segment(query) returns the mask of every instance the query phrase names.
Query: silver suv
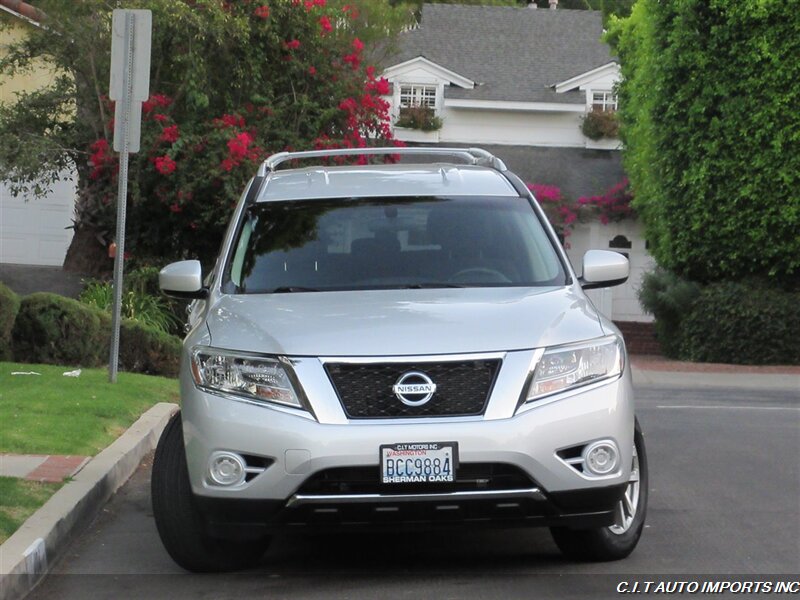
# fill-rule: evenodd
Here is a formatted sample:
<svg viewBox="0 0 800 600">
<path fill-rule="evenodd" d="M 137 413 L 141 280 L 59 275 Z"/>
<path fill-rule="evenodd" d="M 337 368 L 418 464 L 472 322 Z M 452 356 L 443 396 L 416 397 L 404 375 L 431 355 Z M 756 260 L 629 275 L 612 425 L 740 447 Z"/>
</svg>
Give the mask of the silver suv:
<svg viewBox="0 0 800 600">
<path fill-rule="evenodd" d="M 645 519 L 648 477 L 643 437 L 635 419 L 630 369 L 620 332 L 588 300 L 583 290 L 620 284 L 628 278 L 628 260 L 618 253 L 592 250 L 584 255 L 581 276 L 575 274 L 551 226 L 526 186 L 495 157 L 481 149 L 419 148 L 372 148 L 275 154 L 263 164 L 238 203 L 215 266 L 203 282 L 199 261 L 176 262 L 162 269 L 159 283 L 166 294 L 193 299 L 181 370 L 182 411 L 166 427 L 156 451 L 152 481 L 153 509 L 161 538 L 172 559 L 190 571 L 234 570 L 256 564 L 275 531 L 337 528 L 373 529 L 493 524 L 549 526 L 559 549 L 576 560 L 612 560 L 626 557 L 638 543 Z M 343 165 L 346 156 L 390 155 L 422 157 L 414 163 Z M 299 160 L 317 159 L 316 166 L 298 168 Z M 289 160 L 294 168 L 277 169 Z"/>
</svg>

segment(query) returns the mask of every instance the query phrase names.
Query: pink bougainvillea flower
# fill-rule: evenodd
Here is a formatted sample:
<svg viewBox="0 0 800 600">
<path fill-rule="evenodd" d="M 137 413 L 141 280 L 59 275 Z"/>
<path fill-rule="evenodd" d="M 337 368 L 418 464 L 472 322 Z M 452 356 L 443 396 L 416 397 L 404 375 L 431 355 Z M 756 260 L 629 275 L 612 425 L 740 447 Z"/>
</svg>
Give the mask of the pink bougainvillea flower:
<svg viewBox="0 0 800 600">
<path fill-rule="evenodd" d="M 313 65 L 309 67 L 308 72 L 309 74 L 313 76 L 316 75 L 317 71 L 317 70 Z"/>
<path fill-rule="evenodd" d="M 270 14 L 270 8 L 266 5 L 262 5 L 257 7 L 254 11 L 254 15 L 261 19 L 267 19 Z"/>
<path fill-rule="evenodd" d="M 156 121 L 161 123 L 165 122 L 169 120 L 169 118 L 167 115 L 160 113 L 155 113 L 152 118 Z"/>
<path fill-rule="evenodd" d="M 166 108 L 172 104 L 172 99 L 164 94 L 152 94 L 142 105 L 142 109 L 145 114 L 152 112 L 155 108 L 159 107 Z"/>
<path fill-rule="evenodd" d="M 291 39 L 293 40 L 287 41 L 285 42 L 285 46 L 287 49 L 294 50 L 298 49 L 301 45 L 300 41 L 296 39 Z"/>
<path fill-rule="evenodd" d="M 237 166 L 237 162 L 230 158 L 226 158 L 221 161 L 220 166 L 221 169 L 227 172 L 231 171 L 231 170 Z"/>
<path fill-rule="evenodd" d="M 362 51 L 364 48 L 364 44 L 359 38 L 355 38 L 352 43 L 352 47 L 354 48 L 357 53 Z"/>
<path fill-rule="evenodd" d="M 107 151 L 109 147 L 107 140 L 102 137 L 91 144 L 90 149 L 96 152 L 103 153 Z"/>
<path fill-rule="evenodd" d="M 251 135 L 247 133 L 240 133 L 234 138 L 228 141 L 227 144 L 229 150 L 230 158 L 237 160 L 241 160 L 247 155 L 248 149 L 253 139 Z"/>
<path fill-rule="evenodd" d="M 169 175 L 175 171 L 177 167 L 176 162 L 170 157 L 164 154 L 164 156 L 156 157 L 154 161 L 156 170 L 163 175 Z"/>
<path fill-rule="evenodd" d="M 557 186 L 538 184 L 528 184 L 528 188 L 532 191 L 534 195 L 539 202 L 558 202 L 563 198 L 560 190 Z"/>
<path fill-rule="evenodd" d="M 360 57 L 355 53 L 346 55 L 342 58 L 343 62 L 350 64 L 354 70 L 358 70 L 360 63 Z"/>
<path fill-rule="evenodd" d="M 245 122 L 244 118 L 239 115 L 235 114 L 224 114 L 222 118 L 214 120 L 215 123 L 224 127 L 244 127 L 246 123 Z"/>
<path fill-rule="evenodd" d="M 391 92 L 390 87 L 388 80 L 383 77 L 375 82 L 374 88 L 376 92 L 380 95 L 387 95 Z"/>
<path fill-rule="evenodd" d="M 177 142 L 180 136 L 179 129 L 177 125 L 173 125 L 163 129 L 161 134 L 159 140 L 164 142 L 173 143 Z"/>
<path fill-rule="evenodd" d="M 333 27 L 330 20 L 327 16 L 322 16 L 319 20 L 321 31 L 321 35 L 325 35 L 333 30 Z"/>
</svg>

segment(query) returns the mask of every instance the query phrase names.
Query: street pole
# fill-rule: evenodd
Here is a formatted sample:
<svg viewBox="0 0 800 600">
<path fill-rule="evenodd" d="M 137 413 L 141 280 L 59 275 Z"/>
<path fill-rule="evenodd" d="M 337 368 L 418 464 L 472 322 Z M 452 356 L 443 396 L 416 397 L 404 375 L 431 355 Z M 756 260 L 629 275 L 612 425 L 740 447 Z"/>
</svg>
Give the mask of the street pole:
<svg viewBox="0 0 800 600">
<path fill-rule="evenodd" d="M 126 210 L 127 200 L 129 153 L 139 151 L 141 128 L 141 104 L 136 104 L 146 99 L 149 94 L 149 76 L 151 33 L 151 12 L 144 10 L 115 10 L 112 28 L 112 57 L 110 97 L 117 102 L 115 113 L 114 149 L 119 151 L 119 161 L 116 238 L 113 285 L 112 330 L 109 361 L 109 382 L 117 382 L 125 247 Z M 136 130 L 132 139 L 132 125 Z"/>
<path fill-rule="evenodd" d="M 123 86 L 123 96 L 122 149 L 120 153 L 120 164 L 118 184 L 116 238 L 116 251 L 114 265 L 112 328 L 112 333 L 109 363 L 109 381 L 114 384 L 117 380 L 122 296 L 125 243 L 125 234 L 129 153 L 128 149 L 129 145 L 130 114 L 133 79 L 132 75 L 134 51 L 135 27 L 135 16 L 129 12 L 125 17 L 125 46 L 124 55 L 126 59 L 126 76 Z"/>
</svg>

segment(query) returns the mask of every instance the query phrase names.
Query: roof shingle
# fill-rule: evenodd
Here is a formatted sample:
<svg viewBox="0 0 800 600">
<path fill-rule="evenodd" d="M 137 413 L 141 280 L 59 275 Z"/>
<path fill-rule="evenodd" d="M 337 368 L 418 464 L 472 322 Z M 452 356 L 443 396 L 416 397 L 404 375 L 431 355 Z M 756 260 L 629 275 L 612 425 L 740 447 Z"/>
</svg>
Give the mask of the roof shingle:
<svg viewBox="0 0 800 600">
<path fill-rule="evenodd" d="M 403 34 L 399 41 L 399 51 L 389 58 L 394 65 L 421 56 L 481 84 L 471 91 L 450 85 L 445 91 L 446 97 L 479 100 L 574 103 L 584 103 L 583 95 L 573 92 L 557 94 L 550 86 L 614 61 L 608 46 L 600 40 L 603 30 L 601 13 L 596 11 L 539 9 L 441 4 L 424 4 L 420 27 Z"/>
</svg>

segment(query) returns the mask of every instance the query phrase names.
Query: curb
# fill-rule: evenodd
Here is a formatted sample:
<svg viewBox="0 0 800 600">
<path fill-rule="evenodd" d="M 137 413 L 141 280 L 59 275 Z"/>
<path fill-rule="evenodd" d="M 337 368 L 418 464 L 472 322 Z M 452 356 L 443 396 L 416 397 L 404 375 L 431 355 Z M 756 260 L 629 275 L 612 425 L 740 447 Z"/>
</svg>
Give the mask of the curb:
<svg viewBox="0 0 800 600">
<path fill-rule="evenodd" d="M 170 418 L 179 409 L 175 403 L 158 403 L 145 413 L 119 438 L 87 463 L 80 472 L 60 489 L 15 532 L 0 548 L 0 600 L 18 600 L 28 594 L 42 579 L 61 556 L 76 532 L 87 526 L 106 502 L 131 476 L 144 456 L 155 447 L 162 432 Z"/>
</svg>

